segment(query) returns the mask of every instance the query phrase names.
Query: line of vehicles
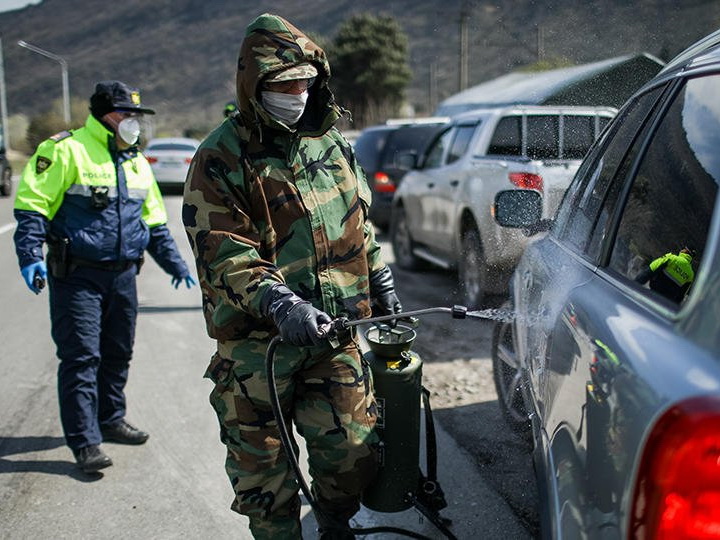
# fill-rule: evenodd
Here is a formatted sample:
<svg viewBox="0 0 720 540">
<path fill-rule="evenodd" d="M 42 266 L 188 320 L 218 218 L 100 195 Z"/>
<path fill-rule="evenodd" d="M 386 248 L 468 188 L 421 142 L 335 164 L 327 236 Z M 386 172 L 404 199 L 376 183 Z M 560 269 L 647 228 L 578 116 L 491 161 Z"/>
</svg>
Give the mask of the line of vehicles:
<svg viewBox="0 0 720 540">
<path fill-rule="evenodd" d="M 504 189 L 534 189 L 543 194 L 545 218 L 552 216 L 586 152 L 617 111 L 608 107 L 514 106 L 469 111 L 453 118 L 428 118 L 404 123 L 397 121 L 363 130 L 355 143 L 358 159 L 368 175 L 373 194 L 370 216 L 376 226 L 389 232 L 396 263 L 403 269 L 418 269 L 428 264 L 457 271 L 461 303 L 472 308 L 480 308 L 488 297 L 505 294 L 509 277 L 529 240 L 516 230 L 500 227 L 494 220 L 492 210 L 495 194 Z"/>
<path fill-rule="evenodd" d="M 423 263 L 457 270 L 467 304 L 482 305 L 486 293 L 507 289 L 507 307 L 515 316 L 496 325 L 492 348 L 493 370 L 501 410 L 509 425 L 533 442 L 533 459 L 540 492 L 542 538 L 720 539 L 720 158 L 720 29 L 680 54 L 617 111 L 605 109 L 513 107 L 472 112 L 443 123 L 426 146 L 395 155 L 395 163 L 408 172 L 395 180 L 388 228 L 398 265 L 412 269 Z"/>
</svg>

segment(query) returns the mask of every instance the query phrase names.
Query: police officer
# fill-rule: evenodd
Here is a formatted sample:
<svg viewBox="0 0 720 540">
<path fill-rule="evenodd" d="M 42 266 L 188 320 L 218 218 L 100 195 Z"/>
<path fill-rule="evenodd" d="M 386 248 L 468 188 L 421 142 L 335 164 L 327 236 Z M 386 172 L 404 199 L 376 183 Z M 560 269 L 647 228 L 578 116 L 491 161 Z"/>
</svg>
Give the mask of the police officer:
<svg viewBox="0 0 720 540">
<path fill-rule="evenodd" d="M 219 420 L 222 440 L 227 447 L 226 470 L 236 495 L 231 509 L 249 517 L 250 528 L 255 539 L 300 538 L 298 485 L 285 454 L 269 400 L 264 360 L 270 338 L 279 333 L 284 341 L 277 349 L 275 378 L 282 407 L 306 441 L 321 538 L 353 538 L 346 524 L 359 507 L 360 494 L 376 473 L 376 407 L 369 368 L 362 360 L 356 336 L 349 332 L 340 337 L 337 349 L 318 336 L 318 326 L 336 317 L 365 318 L 372 314 L 393 314 L 401 311 L 390 268 L 384 263 L 367 213 L 372 195 L 351 146 L 334 126 L 342 114 L 328 86 L 329 66 L 324 51 L 284 18 L 264 13 L 249 25 L 241 48 L 237 74 L 238 112 L 222 122 L 202 143 L 194 159 L 185 186 L 183 219 L 196 259 L 208 332 L 217 342 L 217 350 L 205 374 L 215 383 L 210 399 Z"/>
<path fill-rule="evenodd" d="M 61 420 L 67 444 L 72 450 L 79 467 L 86 472 L 94 472 L 113 464 L 100 447 L 101 440 L 125 444 L 144 444 L 149 435 L 125 421 L 126 401 L 124 392 L 132 353 L 137 312 L 136 278 L 146 250 L 172 278 L 175 287 L 184 282 L 188 288 L 195 284 L 166 225 L 167 217 L 160 192 L 148 162 L 138 150 L 139 118 L 155 111 L 142 106 L 139 91 L 119 81 L 98 82 L 90 101 L 90 113 L 83 128 L 58 133 L 40 144 L 23 171 L 17 193 L 14 212 L 17 222 L 14 239 L 22 276 L 30 290 L 38 294 L 48 279 L 52 335 L 60 362 L 58 370 L 58 386 Z M 42 251 L 44 242 L 48 244 L 47 266 Z"/>
<path fill-rule="evenodd" d="M 635 280 L 642 284 L 649 282 L 651 289 L 663 295 L 678 304 L 682 302 L 689 288 L 694 280 L 695 274 L 692 267 L 693 253 L 692 249 L 685 247 L 678 253 L 667 253 L 653 260 L 646 269 Z"/>
</svg>

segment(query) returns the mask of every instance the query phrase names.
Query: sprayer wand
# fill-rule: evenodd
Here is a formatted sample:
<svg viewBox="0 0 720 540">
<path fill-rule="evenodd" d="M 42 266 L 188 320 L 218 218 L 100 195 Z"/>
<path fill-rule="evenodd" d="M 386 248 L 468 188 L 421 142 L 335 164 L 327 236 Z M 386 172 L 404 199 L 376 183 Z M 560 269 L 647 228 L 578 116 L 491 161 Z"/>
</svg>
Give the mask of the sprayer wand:
<svg viewBox="0 0 720 540">
<path fill-rule="evenodd" d="M 461 305 L 454 305 L 451 307 L 433 307 L 374 317 L 354 320 L 349 320 L 343 317 L 334 320 L 319 327 L 318 332 L 319 337 L 323 338 L 327 338 L 333 347 L 338 347 L 336 335 L 338 331 L 355 326 L 366 324 L 373 324 L 396 320 L 412 320 L 419 316 L 436 313 L 450 313 L 453 319 L 479 318 L 483 318 Z"/>
</svg>

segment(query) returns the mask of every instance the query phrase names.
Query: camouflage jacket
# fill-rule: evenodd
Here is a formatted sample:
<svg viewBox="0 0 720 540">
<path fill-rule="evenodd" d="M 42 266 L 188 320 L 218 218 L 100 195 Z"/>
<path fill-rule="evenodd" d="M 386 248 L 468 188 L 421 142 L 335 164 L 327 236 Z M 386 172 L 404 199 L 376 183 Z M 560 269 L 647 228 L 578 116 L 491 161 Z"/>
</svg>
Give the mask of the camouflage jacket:
<svg viewBox="0 0 720 540">
<path fill-rule="evenodd" d="M 365 220 L 371 196 L 363 173 L 348 142 L 333 125 L 342 114 L 328 87 L 329 68 L 324 52 L 296 28 L 280 17 L 264 14 L 250 24 L 240 52 L 237 77 L 238 112 L 228 118 L 204 140 L 192 162 L 184 192 L 183 221 L 195 256 L 203 298 L 203 307 L 209 335 L 221 342 L 246 338 L 264 339 L 276 331 L 272 321 L 260 314 L 262 295 L 275 283 L 286 283 L 290 289 L 333 317 L 363 318 L 370 315 L 368 273 L 384 268 L 371 224 Z M 304 113 L 293 129 L 271 118 L 259 103 L 260 82 L 267 74 L 309 61 L 319 70 Z"/>
</svg>

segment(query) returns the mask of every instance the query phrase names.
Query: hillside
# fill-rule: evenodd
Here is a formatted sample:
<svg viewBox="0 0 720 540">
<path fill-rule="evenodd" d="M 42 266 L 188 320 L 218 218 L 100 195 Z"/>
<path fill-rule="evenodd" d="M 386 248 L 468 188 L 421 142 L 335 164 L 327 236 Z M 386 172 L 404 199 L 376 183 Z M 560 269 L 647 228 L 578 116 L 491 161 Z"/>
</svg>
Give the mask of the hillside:
<svg viewBox="0 0 720 540">
<path fill-rule="evenodd" d="M 470 86 L 542 59 L 563 59 L 572 63 L 584 63 L 619 55 L 644 51 L 667 59 L 698 38 L 720 27 L 720 11 L 717 0 L 604 0 L 572 1 L 498 0 L 494 2 L 458 0 L 260 0 L 245 2 L 226 0 L 125 0 L 119 3 L 102 0 L 44 0 L 38 5 L 0 14 L 0 33 L 2 37 L 9 114 L 35 115 L 62 96 L 59 64 L 15 45 L 21 39 L 65 58 L 68 62 L 71 97 L 87 99 L 96 80 L 117 78 L 142 87 L 144 102 L 158 109 L 158 131 L 179 131 L 183 126 L 208 127 L 220 120 L 222 105 L 234 96 L 235 59 L 248 21 L 265 11 L 281 14 L 305 31 L 330 41 L 340 23 L 354 12 L 384 13 L 396 18 L 410 38 L 410 63 L 415 77 L 406 97 L 420 115 L 429 112 L 437 102 L 459 90 L 459 22 L 462 8 L 467 15 L 469 54 L 467 79 Z M 435 68 L 437 89 L 430 100 L 430 68 Z"/>
</svg>

